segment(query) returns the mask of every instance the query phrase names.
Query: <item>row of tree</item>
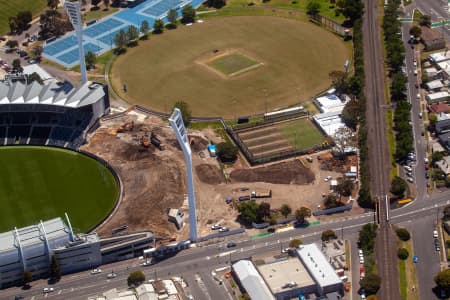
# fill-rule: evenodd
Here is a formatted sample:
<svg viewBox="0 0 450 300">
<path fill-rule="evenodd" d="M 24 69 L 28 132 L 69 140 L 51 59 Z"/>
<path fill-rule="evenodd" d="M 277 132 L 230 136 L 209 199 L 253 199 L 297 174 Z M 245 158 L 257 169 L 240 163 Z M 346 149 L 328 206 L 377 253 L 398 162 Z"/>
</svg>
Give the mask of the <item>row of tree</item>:
<svg viewBox="0 0 450 300">
<path fill-rule="evenodd" d="M 271 218 L 276 215 L 271 211 L 270 203 L 266 202 L 262 202 L 259 204 L 254 200 L 244 202 L 240 203 L 237 207 L 238 212 L 240 213 L 239 217 L 243 222 L 248 224 L 253 223 L 257 223 L 266 222 L 275 223 L 275 219 Z M 311 210 L 306 207 L 301 207 L 294 212 L 295 217 L 299 223 L 304 224 L 307 218 L 311 216 Z M 292 212 L 291 206 L 284 204 L 280 207 L 279 211 L 285 218 L 289 216 Z"/>
<path fill-rule="evenodd" d="M 383 25 L 387 63 L 389 67 L 389 74 L 391 82 L 390 90 L 391 101 L 395 106 L 394 121 L 396 134 L 395 135 L 396 144 L 395 153 L 395 157 L 398 162 L 406 160 L 409 152 L 413 151 L 413 143 L 412 128 L 409 121 L 411 107 L 406 98 L 406 88 L 408 80 L 402 70 L 404 66 L 405 54 L 405 48 L 402 39 L 397 33 L 401 31 L 401 24 L 399 20 L 399 12 L 400 0 L 391 0 L 385 9 L 385 13 L 383 19 Z"/>
</svg>

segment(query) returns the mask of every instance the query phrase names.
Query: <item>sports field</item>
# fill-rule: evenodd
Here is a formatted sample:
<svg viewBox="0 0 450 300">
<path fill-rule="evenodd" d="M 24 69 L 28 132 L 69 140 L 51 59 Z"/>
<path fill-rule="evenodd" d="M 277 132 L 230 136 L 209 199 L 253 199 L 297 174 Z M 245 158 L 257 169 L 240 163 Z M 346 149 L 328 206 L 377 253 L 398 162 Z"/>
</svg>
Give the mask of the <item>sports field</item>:
<svg viewBox="0 0 450 300">
<path fill-rule="evenodd" d="M 238 137 L 247 148 L 254 158 L 268 157 L 292 151 L 306 151 L 321 145 L 326 139 L 319 129 L 307 118 L 303 118 L 278 123 L 270 126 L 260 127 L 238 131 Z"/>
<path fill-rule="evenodd" d="M 207 64 L 227 76 L 233 76 L 246 72 L 244 71 L 249 71 L 254 68 L 260 65 L 259 63 L 245 56 L 238 53 L 234 53 L 232 54 L 226 55 L 213 60 Z"/>
<path fill-rule="evenodd" d="M 23 11 L 28 10 L 32 12 L 34 18 L 39 16 L 39 15 L 47 5 L 47 0 L 0 0 L 0 35 L 6 34 L 9 30 L 9 17 L 16 16 L 19 11 Z"/>
<path fill-rule="evenodd" d="M 176 101 L 182 100 L 189 103 L 194 116 L 222 116 L 227 118 L 264 112 L 266 108 L 272 110 L 308 100 L 313 96 L 329 87 L 331 83 L 328 77 L 330 70 L 343 70 L 343 64 L 351 55 L 340 38 L 317 26 L 309 23 L 292 19 L 264 16 L 210 17 L 203 22 L 190 26 L 181 26 L 175 30 L 166 31 L 160 35 L 153 35 L 148 41 L 140 42 L 139 46 L 129 49 L 126 54 L 119 56 L 113 65 L 111 78 L 115 91 L 126 100 L 156 110 L 168 112 Z M 244 57 L 238 62 L 249 64 L 249 60 L 263 65 L 234 76 L 225 76 L 207 64 L 224 53 L 238 53 Z M 229 73 L 231 68 L 219 66 L 225 73 Z M 127 93 L 121 91 L 124 83 L 127 87 Z"/>
<path fill-rule="evenodd" d="M 25 146 L 27 147 L 0 147 L 0 166 L 2 166 L 0 176 L 0 232 L 22 226 L 30 225 L 41 220 L 57 217 L 64 217 L 64 213 L 67 212 L 75 229 L 86 231 L 94 226 L 112 210 L 118 191 L 118 187 L 111 172 L 101 164 L 91 158 L 76 152 L 53 148 Z"/>
</svg>

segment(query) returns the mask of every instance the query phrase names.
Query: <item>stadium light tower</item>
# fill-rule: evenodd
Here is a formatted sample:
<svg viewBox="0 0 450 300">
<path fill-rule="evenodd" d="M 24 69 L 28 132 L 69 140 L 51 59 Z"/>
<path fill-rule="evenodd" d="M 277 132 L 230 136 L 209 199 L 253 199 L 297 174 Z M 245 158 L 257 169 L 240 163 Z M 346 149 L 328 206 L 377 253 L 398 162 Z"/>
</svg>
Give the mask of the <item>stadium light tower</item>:
<svg viewBox="0 0 450 300">
<path fill-rule="evenodd" d="M 176 107 L 169 119 L 169 122 L 175 133 L 178 141 L 182 149 L 185 158 L 187 173 L 188 198 L 189 210 L 190 239 L 193 243 L 197 241 L 197 222 L 195 200 L 194 185 L 193 181 L 192 160 L 192 154 L 186 129 L 183 122 L 181 111 Z"/>
<path fill-rule="evenodd" d="M 79 54 L 80 68 L 82 85 L 87 81 L 87 74 L 86 70 L 84 50 L 83 45 L 83 41 L 82 30 L 83 20 L 80 13 L 80 2 L 76 0 L 71 0 L 65 1 L 63 0 L 62 3 L 68 14 L 70 20 L 75 30 L 77 37 Z"/>
</svg>

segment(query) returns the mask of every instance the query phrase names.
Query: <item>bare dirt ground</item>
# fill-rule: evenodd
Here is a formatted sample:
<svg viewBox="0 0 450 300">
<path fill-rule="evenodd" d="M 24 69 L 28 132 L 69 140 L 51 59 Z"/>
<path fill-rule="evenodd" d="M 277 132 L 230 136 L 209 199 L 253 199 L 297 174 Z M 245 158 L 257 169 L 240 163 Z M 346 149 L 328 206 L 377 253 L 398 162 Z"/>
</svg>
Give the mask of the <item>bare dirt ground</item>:
<svg viewBox="0 0 450 300">
<path fill-rule="evenodd" d="M 188 216 L 185 167 L 183 154 L 171 129 L 166 122 L 156 117 L 151 117 L 131 111 L 125 115 L 111 120 L 103 121 L 100 128 L 91 136 L 87 145 L 83 149 L 105 159 L 116 169 L 123 183 L 123 199 L 116 211 L 108 221 L 97 229 L 100 234 L 109 235 L 112 229 L 128 224 L 130 231 L 150 230 L 160 237 L 169 237 L 176 236 L 181 239 L 189 238 L 189 230 L 187 225 L 178 232 L 172 223 L 168 222 L 167 214 L 168 208 L 180 208 L 184 211 L 186 225 Z M 210 224 L 219 223 L 230 228 L 240 227 L 236 220 L 238 214 L 232 205 L 227 205 L 224 200 L 229 197 L 236 199 L 240 196 L 249 195 L 251 191 L 272 190 L 272 198 L 258 199 L 257 202 L 265 201 L 270 203 L 273 210 L 286 203 L 291 206 L 294 211 L 303 205 L 314 210 L 323 202 L 322 194 L 330 192 L 330 182 L 325 182 L 324 178 L 330 175 L 334 178 L 341 177 L 342 173 L 329 170 L 325 167 L 328 156 L 322 154 L 319 161 L 315 155 L 312 163 L 297 158 L 251 168 L 241 159 L 231 167 L 221 168 L 216 158 L 210 157 L 206 148 L 209 142 L 219 143 L 223 139 L 212 129 L 207 128 L 200 131 L 189 130 L 193 156 L 194 178 L 199 229 L 199 236 L 211 233 Z M 151 145 L 147 148 L 141 144 L 141 136 L 151 132 L 155 133 L 166 147 L 162 151 Z M 132 128 L 120 129 L 126 122 L 134 121 Z M 348 214 L 354 214 L 361 211 L 353 211 Z"/>
</svg>

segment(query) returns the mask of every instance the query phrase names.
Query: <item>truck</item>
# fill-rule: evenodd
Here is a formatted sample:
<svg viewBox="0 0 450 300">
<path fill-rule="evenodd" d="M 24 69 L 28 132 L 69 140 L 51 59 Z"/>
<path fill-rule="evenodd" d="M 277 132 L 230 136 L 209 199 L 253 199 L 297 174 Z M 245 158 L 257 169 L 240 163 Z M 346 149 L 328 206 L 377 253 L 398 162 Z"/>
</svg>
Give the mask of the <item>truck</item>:
<svg viewBox="0 0 450 300">
<path fill-rule="evenodd" d="M 239 202 L 247 201 L 251 199 L 251 196 L 247 196 L 249 195 L 245 196 L 241 196 L 238 198 Z"/>
<path fill-rule="evenodd" d="M 272 194 L 272 192 L 271 190 L 268 190 L 264 191 L 252 191 L 251 196 L 251 198 L 271 198 Z"/>
</svg>

